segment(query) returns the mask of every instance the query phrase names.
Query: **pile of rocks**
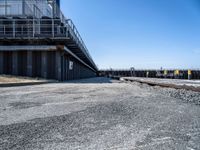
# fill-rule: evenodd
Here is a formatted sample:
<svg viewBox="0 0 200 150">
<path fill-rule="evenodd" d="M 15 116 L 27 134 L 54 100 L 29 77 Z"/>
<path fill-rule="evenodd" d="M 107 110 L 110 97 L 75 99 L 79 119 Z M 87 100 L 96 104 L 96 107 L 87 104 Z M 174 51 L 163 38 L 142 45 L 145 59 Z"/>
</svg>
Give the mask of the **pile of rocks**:
<svg viewBox="0 0 200 150">
<path fill-rule="evenodd" d="M 185 102 L 189 102 L 194 103 L 198 105 L 200 105 L 200 92 L 196 92 L 183 89 L 166 88 L 158 86 L 151 86 L 146 84 L 142 84 L 137 82 L 133 82 L 131 83 L 139 86 L 142 88 L 144 88 L 148 90 L 155 90 L 162 94 L 175 98 L 184 100 Z"/>
</svg>

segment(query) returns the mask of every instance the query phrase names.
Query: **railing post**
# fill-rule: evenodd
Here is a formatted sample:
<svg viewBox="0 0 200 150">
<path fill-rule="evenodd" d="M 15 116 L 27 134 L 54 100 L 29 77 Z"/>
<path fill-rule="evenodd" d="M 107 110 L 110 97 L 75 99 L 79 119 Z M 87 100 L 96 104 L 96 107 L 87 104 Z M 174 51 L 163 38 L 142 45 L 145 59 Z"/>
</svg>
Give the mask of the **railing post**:
<svg viewBox="0 0 200 150">
<path fill-rule="evenodd" d="M 41 32 L 41 19 L 37 19 L 39 20 L 38 25 L 39 26 L 38 31 L 40 35 Z"/>
<path fill-rule="evenodd" d="M 23 24 L 21 27 L 21 33 L 23 36 L 24 33 Z"/>
<path fill-rule="evenodd" d="M 5 24 L 4 26 L 4 36 L 5 34 Z"/>
<path fill-rule="evenodd" d="M 33 38 L 35 35 L 35 20 L 33 18 L 33 25 L 32 23 L 33 31 Z"/>
<path fill-rule="evenodd" d="M 54 33 L 54 19 L 52 19 L 52 36 L 54 37 L 55 36 Z"/>
<path fill-rule="evenodd" d="M 15 28 L 16 30 L 15 25 L 15 20 L 13 20 L 13 37 L 15 37 L 15 31 L 16 33 Z"/>
<path fill-rule="evenodd" d="M 70 36 L 68 34 L 68 24 L 66 24 L 66 32 L 65 30 L 66 34 L 66 37 Z"/>
</svg>

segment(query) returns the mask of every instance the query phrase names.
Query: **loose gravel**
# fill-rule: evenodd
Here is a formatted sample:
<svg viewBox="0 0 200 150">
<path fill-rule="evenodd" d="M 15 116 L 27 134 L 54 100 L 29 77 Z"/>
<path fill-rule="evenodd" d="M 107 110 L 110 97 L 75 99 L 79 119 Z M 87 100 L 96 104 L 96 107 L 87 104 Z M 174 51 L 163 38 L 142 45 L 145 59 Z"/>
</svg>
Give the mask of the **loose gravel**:
<svg viewBox="0 0 200 150">
<path fill-rule="evenodd" d="M 105 78 L 95 78 L 63 83 L 53 83 L 42 85 L 27 86 L 21 87 L 0 88 L 0 149 L 5 150 L 36 150 L 40 149 L 45 150 L 121 150 L 150 150 L 154 149 L 171 150 L 200 150 L 200 109 L 199 105 L 194 105 L 199 98 L 199 94 L 194 92 L 170 89 L 168 88 L 152 87 L 144 84 L 134 83 L 126 83 Z M 187 100 L 183 101 L 184 97 Z"/>
<path fill-rule="evenodd" d="M 188 90 L 182 89 L 166 88 L 158 86 L 151 86 L 149 85 L 136 82 L 132 82 L 132 84 L 136 84 L 134 85 L 139 86 L 144 89 L 152 90 L 167 96 L 177 98 L 177 99 L 181 99 L 185 101 L 186 102 L 195 103 L 193 104 L 200 105 L 200 92 L 196 92 Z M 128 82 L 126 83 L 131 83 L 129 82 Z"/>
</svg>

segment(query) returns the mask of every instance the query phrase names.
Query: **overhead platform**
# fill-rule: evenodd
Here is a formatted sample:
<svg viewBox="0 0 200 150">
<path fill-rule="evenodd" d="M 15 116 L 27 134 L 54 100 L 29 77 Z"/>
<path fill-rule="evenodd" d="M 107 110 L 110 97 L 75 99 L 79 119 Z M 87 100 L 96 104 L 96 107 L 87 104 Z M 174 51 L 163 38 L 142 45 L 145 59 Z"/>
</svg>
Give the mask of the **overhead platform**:
<svg viewBox="0 0 200 150">
<path fill-rule="evenodd" d="M 69 49 L 82 60 L 94 69 L 97 70 L 97 68 L 88 51 L 86 47 L 77 30 L 73 24 L 71 20 L 66 20 L 64 24 L 60 19 L 54 19 L 46 17 L 43 17 L 40 19 L 13 17 L 14 18 L 7 18 L 3 17 L 5 18 L 0 18 L 0 44 L 3 45 L 19 45 L 30 44 L 35 45 L 39 44 L 52 45 L 52 44 L 59 45 L 64 45 Z"/>
</svg>

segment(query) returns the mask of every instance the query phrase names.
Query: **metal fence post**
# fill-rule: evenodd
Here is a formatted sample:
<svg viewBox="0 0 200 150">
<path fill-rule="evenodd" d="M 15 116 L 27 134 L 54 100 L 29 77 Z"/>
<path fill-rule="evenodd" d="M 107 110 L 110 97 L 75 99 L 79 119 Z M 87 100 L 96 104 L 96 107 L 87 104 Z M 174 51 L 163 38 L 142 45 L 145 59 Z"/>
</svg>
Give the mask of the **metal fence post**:
<svg viewBox="0 0 200 150">
<path fill-rule="evenodd" d="M 5 24 L 4 26 L 4 36 L 5 34 Z"/>
<path fill-rule="evenodd" d="M 32 23 L 33 31 L 33 38 L 35 35 L 35 20 L 33 18 L 33 25 Z"/>
<path fill-rule="evenodd" d="M 38 23 L 39 28 L 38 29 L 39 35 L 41 32 L 41 19 L 37 19 L 39 20 Z"/>
<path fill-rule="evenodd" d="M 55 36 L 54 33 L 54 19 L 52 19 L 52 36 L 54 37 Z"/>
<path fill-rule="evenodd" d="M 15 20 L 13 20 L 13 37 L 15 37 Z"/>
</svg>

